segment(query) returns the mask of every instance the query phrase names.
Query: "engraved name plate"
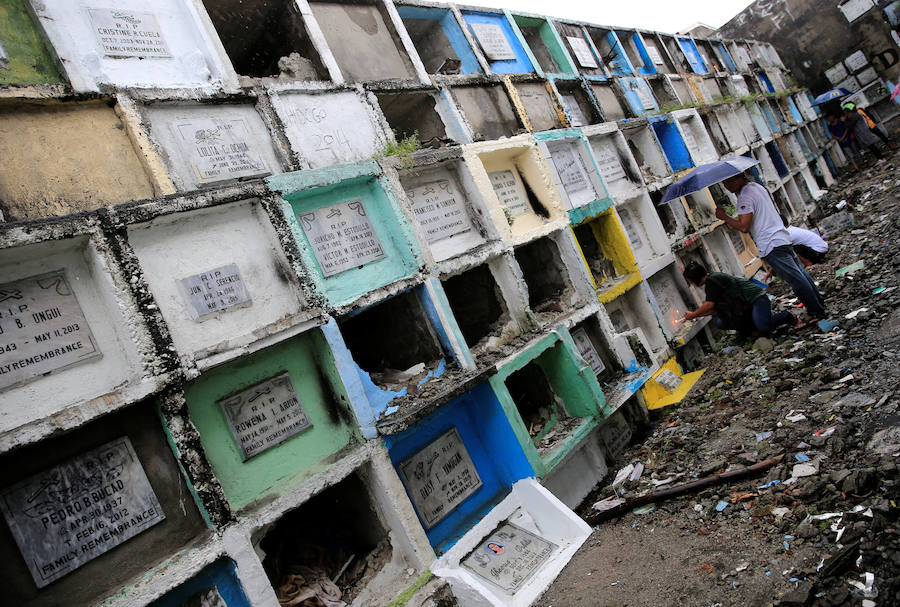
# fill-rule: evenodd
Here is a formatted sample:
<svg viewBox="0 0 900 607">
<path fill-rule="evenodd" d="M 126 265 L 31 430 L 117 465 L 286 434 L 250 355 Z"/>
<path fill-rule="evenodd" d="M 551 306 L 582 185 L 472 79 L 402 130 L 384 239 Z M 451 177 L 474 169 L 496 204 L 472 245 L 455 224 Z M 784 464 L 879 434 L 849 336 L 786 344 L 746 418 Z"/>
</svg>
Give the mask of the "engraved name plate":
<svg viewBox="0 0 900 607">
<path fill-rule="evenodd" d="M 471 24 L 471 28 L 475 35 L 482 49 L 489 60 L 514 60 L 516 56 L 501 26 L 495 24 L 478 23 Z"/>
<path fill-rule="evenodd" d="M 166 58 L 172 57 L 161 31 L 156 16 L 152 13 L 117 9 L 91 8 L 89 12 L 95 35 L 105 55 L 112 57 L 143 57 Z"/>
<path fill-rule="evenodd" d="M 644 244 L 641 237 L 641 233 L 636 224 L 635 219 L 627 208 L 619 208 L 618 212 L 625 231 L 634 251 L 636 251 L 642 248 Z"/>
<path fill-rule="evenodd" d="M 482 578 L 491 582 L 512 595 L 521 588 L 539 569 L 547 561 L 558 546 L 554 543 L 521 528 L 507 521 L 502 524 L 461 561 L 461 565 Z"/>
<path fill-rule="evenodd" d="M 29 478 L 0 493 L 0 507 L 37 586 L 43 587 L 164 520 L 165 515 L 128 438 L 122 437 Z"/>
<path fill-rule="evenodd" d="M 508 169 L 488 173 L 493 188 L 502 206 L 513 216 L 527 212 L 531 210 L 525 193 L 519 185 L 518 180 L 513 171 Z"/>
<path fill-rule="evenodd" d="M 581 155 L 572 149 L 571 145 L 566 143 L 550 147 L 552 160 L 564 189 L 570 198 L 572 203 L 577 205 L 593 201 L 598 197 L 585 168 Z"/>
<path fill-rule="evenodd" d="M 243 462 L 313 426 L 303 407 L 290 376 L 287 372 L 282 372 L 274 377 L 218 401 L 226 416 L 233 436 L 241 450 Z"/>
<path fill-rule="evenodd" d="M 400 463 L 399 470 L 415 506 L 426 527 L 430 528 L 447 516 L 453 509 L 482 486 L 482 482 L 457 429 L 453 427 L 406 460 Z"/>
<path fill-rule="evenodd" d="M 612 141 L 608 140 L 608 144 L 593 147 L 600 174 L 607 183 L 613 183 L 622 180 L 626 180 L 627 176 L 622 165 L 619 155 Z"/>
<path fill-rule="evenodd" d="M 185 157 L 190 165 L 197 180 L 202 183 L 267 174 L 271 172 L 253 142 L 249 127 L 243 119 L 226 119 L 211 118 L 177 122 L 173 126 Z"/>
<path fill-rule="evenodd" d="M 297 215 L 301 226 L 312 248 L 313 253 L 325 277 L 329 277 L 347 270 L 381 259 L 386 256 L 378 237 L 361 200 L 354 200 L 325 207 Z"/>
<path fill-rule="evenodd" d="M 251 299 L 238 268 L 236 264 L 230 264 L 199 274 L 189 276 L 180 280 L 179 284 L 184 295 L 190 304 L 196 320 L 204 320 L 218 312 L 229 310 L 251 304 Z"/>
<path fill-rule="evenodd" d="M 571 334 L 581 356 L 590 366 L 596 375 L 601 374 L 606 368 L 599 354 L 584 328 L 573 330 Z"/>
<path fill-rule="evenodd" d="M 470 231 L 473 227 L 462 197 L 453 183 L 449 180 L 441 180 L 407 190 L 407 194 L 412 204 L 412 210 L 419 224 L 424 231 L 427 242 L 432 243 L 462 233 Z"/>
<path fill-rule="evenodd" d="M 646 47 L 647 52 L 652 62 L 656 65 L 664 65 L 664 61 L 659 50 L 655 46 L 648 44 Z"/>
<path fill-rule="evenodd" d="M 573 126 L 583 126 L 590 123 L 584 114 L 575 96 L 573 95 L 567 95 L 563 94 L 562 96 Z"/>
<path fill-rule="evenodd" d="M 101 355 L 90 328 L 62 269 L 53 272 L 0 285 L 0 390 L 65 367 Z"/>
<path fill-rule="evenodd" d="M 597 68 L 598 65 L 594 56 L 589 46 L 584 38 L 581 37 L 567 36 L 567 40 L 580 66 L 587 68 Z"/>
</svg>

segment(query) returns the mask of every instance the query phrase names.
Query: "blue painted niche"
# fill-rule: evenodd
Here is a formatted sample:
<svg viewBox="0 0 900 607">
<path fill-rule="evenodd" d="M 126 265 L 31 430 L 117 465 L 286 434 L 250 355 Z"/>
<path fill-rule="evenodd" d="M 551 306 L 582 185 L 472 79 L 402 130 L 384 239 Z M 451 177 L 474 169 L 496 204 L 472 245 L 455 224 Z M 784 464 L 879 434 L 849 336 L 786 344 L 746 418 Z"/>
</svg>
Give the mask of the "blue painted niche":
<svg viewBox="0 0 900 607">
<path fill-rule="evenodd" d="M 780 177 L 786 177 L 790 172 L 782 155 L 777 145 L 773 140 L 765 144 L 765 147 Z"/>
<path fill-rule="evenodd" d="M 402 20 L 411 19 L 437 22 L 449 42 L 453 52 L 461 62 L 460 70 L 462 74 L 483 73 L 479 63 L 455 16 L 449 9 L 422 7 L 396 4 L 396 9 Z M 416 44 L 417 51 L 430 73 L 436 72 L 437 68 L 429 65 L 428 59 Z M 415 44 L 417 39 L 411 35 Z M 409 23 L 406 30 L 410 30 Z"/>
<path fill-rule="evenodd" d="M 722 42 L 717 42 L 713 41 L 712 44 L 713 46 L 719 53 L 720 58 L 724 61 L 726 68 L 732 72 L 738 72 L 737 68 L 730 54 L 725 46 Z"/>
<path fill-rule="evenodd" d="M 676 37 L 679 45 L 684 53 L 686 58 L 694 72 L 700 74 L 708 73 L 709 70 L 694 41 L 688 37 Z"/>
<path fill-rule="evenodd" d="M 660 143 L 666 158 L 675 173 L 685 170 L 694 166 L 687 148 L 680 133 L 679 133 L 674 121 L 670 122 L 667 117 L 661 116 L 650 119 L 651 125 Z"/>
<path fill-rule="evenodd" d="M 236 565 L 231 559 L 223 558 L 208 565 L 192 578 L 150 604 L 148 607 L 180 607 L 193 596 L 207 589 L 215 588 L 228 607 L 252 607 L 250 602 L 246 596 L 236 572 Z"/>
<path fill-rule="evenodd" d="M 631 109 L 637 117 L 659 112 L 659 107 L 651 88 L 647 81 L 641 78 L 631 77 L 622 77 L 618 79 L 620 87 Z M 649 108 L 642 100 L 642 96 L 650 100 Z"/>
<path fill-rule="evenodd" d="M 440 554 L 448 550 L 493 507 L 508 495 L 513 484 L 520 479 L 534 477 L 534 472 L 519 443 L 496 395 L 487 381 L 447 403 L 403 432 L 383 437 L 392 463 L 399 471 L 400 464 L 452 428 L 456 428 L 482 481 L 482 486 L 430 529 L 426 528 L 426 534 L 435 551 Z"/>
<path fill-rule="evenodd" d="M 511 73 L 531 73 L 535 71 L 526 51 L 517 34 L 510 23 L 506 15 L 502 14 L 467 11 L 462 11 L 463 18 L 470 27 L 474 24 L 485 24 L 496 25 L 500 27 L 512 50 L 515 55 L 515 59 L 507 60 L 498 60 L 492 61 L 486 57 L 494 73 L 502 74 Z M 477 38 L 473 29 L 471 33 L 477 44 Z"/>
</svg>

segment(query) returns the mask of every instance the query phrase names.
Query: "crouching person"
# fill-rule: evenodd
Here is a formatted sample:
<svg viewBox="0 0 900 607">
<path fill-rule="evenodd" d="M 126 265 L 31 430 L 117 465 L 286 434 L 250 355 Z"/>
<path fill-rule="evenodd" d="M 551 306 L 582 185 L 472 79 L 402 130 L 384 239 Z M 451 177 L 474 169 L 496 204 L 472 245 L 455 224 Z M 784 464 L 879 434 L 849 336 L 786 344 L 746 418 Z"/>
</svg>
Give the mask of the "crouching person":
<svg viewBox="0 0 900 607">
<path fill-rule="evenodd" d="M 773 315 L 770 302 L 763 288 L 748 279 L 717 272 L 709 273 L 703 265 L 691 261 L 682 273 L 686 280 L 695 286 L 704 287 L 706 301 L 696 310 L 685 314 L 681 321 L 689 321 L 700 317 L 713 315 L 715 324 L 720 328 L 735 330 L 745 335 L 753 336 L 770 334 L 775 328 L 785 324 L 795 324 L 796 320 L 790 312 L 784 311 Z"/>
</svg>

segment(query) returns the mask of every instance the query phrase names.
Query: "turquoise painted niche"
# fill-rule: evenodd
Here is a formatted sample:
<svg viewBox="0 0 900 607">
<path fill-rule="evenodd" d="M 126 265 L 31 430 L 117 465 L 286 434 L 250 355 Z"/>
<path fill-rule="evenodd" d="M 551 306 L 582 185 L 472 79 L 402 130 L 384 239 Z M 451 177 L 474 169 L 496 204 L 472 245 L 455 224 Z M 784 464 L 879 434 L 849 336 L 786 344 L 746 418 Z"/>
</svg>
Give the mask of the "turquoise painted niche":
<svg viewBox="0 0 900 607">
<path fill-rule="evenodd" d="M 401 212 L 399 204 L 378 164 L 371 160 L 362 162 L 277 175 L 266 180 L 270 188 L 282 194 L 284 214 L 300 251 L 305 266 L 319 290 L 334 307 L 348 305 L 364 294 L 415 274 L 422 265 L 422 258 L 412 229 Z M 333 235 L 339 233 L 345 238 L 341 247 L 325 247 L 324 242 L 337 242 Z M 315 212 L 331 206 L 351 216 L 334 215 L 334 210 Z M 361 265 L 348 266 L 348 259 L 362 261 Z M 356 235 L 365 235 L 365 241 L 356 240 Z M 369 233 L 369 224 L 374 235 Z M 313 222 L 318 224 L 314 231 Z M 336 222 L 350 220 L 343 224 Z"/>
<path fill-rule="evenodd" d="M 489 380 L 537 477 L 545 476 L 571 453 L 597 425 L 600 419 L 611 414 L 602 390 L 591 368 L 580 356 L 568 330 L 560 327 L 504 366 Z M 551 439 L 551 432 L 556 435 L 549 444 L 545 439 Z"/>
</svg>

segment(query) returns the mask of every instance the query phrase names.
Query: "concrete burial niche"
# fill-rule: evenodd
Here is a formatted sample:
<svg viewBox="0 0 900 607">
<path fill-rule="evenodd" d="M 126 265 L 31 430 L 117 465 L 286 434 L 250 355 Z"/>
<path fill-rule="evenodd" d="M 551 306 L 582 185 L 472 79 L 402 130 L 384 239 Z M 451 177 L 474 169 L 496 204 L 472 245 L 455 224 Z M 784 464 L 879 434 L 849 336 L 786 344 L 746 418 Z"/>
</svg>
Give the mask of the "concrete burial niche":
<svg viewBox="0 0 900 607">
<path fill-rule="evenodd" d="M 519 15 L 512 15 L 513 19 L 542 72 L 546 74 L 573 74 L 577 71 L 553 25 L 546 19 L 538 17 Z"/>
<path fill-rule="evenodd" d="M 692 193 L 682 198 L 686 205 L 693 224 L 698 230 L 709 226 L 718 221 L 715 216 L 715 205 L 716 199 L 714 199 L 709 189 L 704 189 L 699 191 Z M 722 187 L 713 185 L 713 187 Z"/>
<path fill-rule="evenodd" d="M 678 97 L 678 105 L 687 105 L 702 101 L 701 99 L 697 99 L 695 94 L 691 89 L 686 79 L 679 75 L 667 75 L 666 78 Z"/>
<path fill-rule="evenodd" d="M 631 112 L 634 116 L 643 116 L 657 113 L 659 110 L 659 106 L 653 94 L 652 89 L 646 80 L 642 78 L 632 77 L 621 77 L 616 80 L 630 108 Z"/>
<path fill-rule="evenodd" d="M 414 136 L 421 142 L 427 143 L 435 140 L 445 141 L 449 139 L 463 140 L 458 129 L 448 129 L 445 125 L 445 118 L 448 114 L 447 102 L 445 98 L 431 91 L 409 92 L 394 92 L 387 90 L 374 93 L 382 112 L 395 136 L 399 140 Z"/>
<path fill-rule="evenodd" d="M 650 197 L 646 192 L 640 192 L 633 197 L 625 199 L 620 203 L 616 205 L 616 211 L 628 239 L 629 245 L 643 277 L 650 276 L 672 260 L 672 255 L 668 245 L 667 235 Z"/>
<path fill-rule="evenodd" d="M 670 73 L 688 73 L 693 71 L 692 67 L 688 62 L 687 58 L 679 42 L 674 36 L 657 33 L 657 37 L 668 52 L 668 56 L 672 62 L 674 70 Z"/>
<path fill-rule="evenodd" d="M 499 235 L 490 222 L 485 220 L 486 207 L 479 191 L 476 187 L 466 164 L 457 154 L 451 158 L 432 164 L 426 164 L 403 170 L 398 177 L 420 237 L 436 262 L 441 262 L 471 251 L 489 242 L 499 240 Z"/>
<path fill-rule="evenodd" d="M 416 583 L 416 573 L 423 569 L 421 558 L 431 559 L 425 538 L 418 542 L 411 541 L 408 525 L 416 525 L 408 504 L 398 505 L 393 500 L 403 500 L 402 491 L 389 464 L 371 460 L 309 498 L 297 507 L 293 507 L 255 531 L 250 539 L 260 553 L 263 569 L 278 598 L 285 604 L 296 598 L 318 578 L 330 580 L 336 588 L 334 604 L 363 605 L 387 605 Z"/>
<path fill-rule="evenodd" d="M 725 43 L 721 41 L 711 40 L 709 42 L 720 65 L 720 70 L 727 70 L 733 72 L 739 71 L 730 53 L 726 47 Z"/>
<path fill-rule="evenodd" d="M 655 359 L 663 358 L 667 351 L 668 345 L 647 293 L 646 282 L 641 284 L 625 292 L 622 296 L 604 304 L 605 309 L 613 326 L 615 333 L 627 337 L 637 329 L 644 335 L 650 350 L 649 354 Z M 640 338 L 635 337 L 627 341 L 638 341 L 629 348 L 637 358 L 641 356 Z M 641 367 L 654 368 L 653 361 L 644 359 L 640 360 L 635 359 L 635 364 Z"/>
<path fill-rule="evenodd" d="M 2 305 L 2 325 L 5 348 L 0 359 L 0 387 L 3 405 L 0 410 L 0 433 L 10 432 L 3 444 L 16 444 L 33 434 L 42 434 L 50 428 L 67 427 L 116 408 L 143 396 L 162 383 L 145 364 L 151 362 L 153 349 L 149 334 L 127 288 L 126 281 L 110 257 L 105 246 L 97 243 L 98 236 L 73 230 L 67 238 L 0 249 L 0 284 L 5 292 L 18 294 L 20 298 L 7 299 Z M 13 431 L 27 425 L 35 426 L 17 439 Z"/>
<path fill-rule="evenodd" d="M 591 85 L 591 89 L 600 107 L 604 120 L 612 122 L 625 119 L 630 115 L 621 102 L 612 83 L 597 83 Z"/>
<path fill-rule="evenodd" d="M 480 86 L 457 86 L 451 88 L 451 95 L 467 124 L 473 141 L 492 140 L 504 137 L 510 137 L 524 130 L 521 123 L 504 86 L 499 84 Z"/>
<path fill-rule="evenodd" d="M 305 268 L 316 285 L 332 305 L 345 306 L 370 291 L 410 276 L 416 272 L 421 264 L 419 250 L 411 227 L 406 221 L 388 182 L 375 161 L 332 168 L 289 173 L 267 179 L 269 187 L 282 193 L 284 214 L 301 254 Z"/>
<path fill-rule="evenodd" d="M 554 98 L 554 92 L 548 82 L 515 82 L 513 87 L 533 132 L 562 128 L 564 116 L 558 104 L 558 100 Z"/>
<path fill-rule="evenodd" d="M 732 107 L 724 107 L 716 110 L 714 114 L 725 141 L 730 151 L 738 152 L 743 151 L 746 146 L 750 143 L 747 139 L 741 126 L 739 115 L 736 108 Z"/>
<path fill-rule="evenodd" d="M 534 472 L 523 451 L 497 396 L 489 383 L 485 382 L 459 396 L 403 432 L 382 437 L 393 463 L 433 548 L 438 555 L 447 551 L 473 526 L 510 492 L 515 481 L 533 476 Z"/>
<path fill-rule="evenodd" d="M 277 157 L 267 127 L 252 104 L 190 105 L 150 105 L 143 108 L 144 122 L 156 144 L 173 180 L 181 192 L 238 181 L 262 177 L 281 172 L 281 164 Z"/>
<path fill-rule="evenodd" d="M 237 572 L 237 565 L 231 558 L 223 557 L 206 566 L 190 579 L 151 603 L 148 607 L 180 607 L 187 606 L 218 607 L 251 607 L 252 604 L 246 595 Z"/>
<path fill-rule="evenodd" d="M 635 74 L 634 68 L 629 59 L 614 30 L 586 25 L 585 30 L 599 54 L 605 67 L 610 74 L 616 76 L 631 76 Z"/>
<path fill-rule="evenodd" d="M 648 122 L 641 122 L 632 126 L 627 124 L 623 125 L 622 132 L 628 144 L 628 148 L 639 168 L 644 181 L 650 189 L 656 189 L 671 181 L 672 171 L 655 131 Z"/>
<path fill-rule="evenodd" d="M 671 83 L 669 78 L 663 74 L 658 76 L 647 78 L 646 82 L 648 83 L 651 89 L 653 96 L 660 108 L 665 108 L 674 107 L 682 105 L 677 93 Z"/>
<path fill-rule="evenodd" d="M 149 575 L 169 557 L 209 531 L 173 455 L 153 402 L 144 402 L 86 425 L 70 433 L 1 456 L 0 479 L 0 574 L 3 578 L 6 603 L 31 607 L 70 604 L 98 604 L 144 576 Z"/>
<path fill-rule="evenodd" d="M 664 203 L 660 203 L 664 194 L 664 190 L 649 192 L 654 208 L 667 235 L 669 247 L 679 242 L 688 234 L 695 230 L 688 215 L 683 198 L 674 199 Z"/>
<path fill-rule="evenodd" d="M 537 476 L 542 477 L 565 459 L 592 430 L 605 410 L 606 402 L 598 382 L 566 333 L 552 332 L 502 366 L 490 380 L 522 448 Z"/>
<path fill-rule="evenodd" d="M 600 111 L 591 94 L 586 88 L 584 80 L 580 78 L 576 80 L 554 80 L 553 84 L 561 101 L 567 117 L 569 126 L 578 127 L 599 123 L 603 121 Z"/>
<path fill-rule="evenodd" d="M 683 142 L 689 153 L 693 166 L 697 166 L 718 160 L 719 155 L 696 109 L 676 110 L 670 114 L 674 119 Z M 671 144 L 672 153 L 676 155 L 677 141 L 673 140 Z M 666 150 L 666 145 L 664 141 L 664 150 Z"/>
<path fill-rule="evenodd" d="M 6 221 L 28 220 L 92 210 L 108 205 L 155 196 L 153 186 L 122 122 L 108 103 L 97 101 L 81 103 L 54 103 L 0 104 L 0 149 L 16 150 L 16 154 L 6 154 L 0 166 L 0 208 Z"/>
<path fill-rule="evenodd" d="M 644 184 L 641 173 L 641 168 L 636 161 L 634 156 L 629 148 L 629 144 L 622 132 L 617 129 L 615 124 L 609 123 L 583 129 L 601 177 L 611 197 L 618 203 L 635 196 L 642 189 Z"/>
<path fill-rule="evenodd" d="M 789 175 L 790 171 L 777 140 L 773 140 L 765 144 L 765 150 L 768 154 L 771 161 L 780 177 L 785 177 Z"/>
<path fill-rule="evenodd" d="M 626 236 L 614 210 L 610 209 L 572 228 L 585 263 L 595 284 L 597 295 L 601 302 L 609 301 L 620 295 L 640 281 L 638 267 Z"/>
<path fill-rule="evenodd" d="M 60 83 L 62 79 L 58 69 L 55 57 L 45 44 L 43 35 L 34 20 L 33 15 L 26 0 L 9 0 L 4 7 L 4 20 L 0 28 L 0 67 L 0 85 L 22 86 Z"/>
<path fill-rule="evenodd" d="M 554 20 L 557 31 L 569 55 L 573 60 L 578 72 L 593 80 L 606 80 L 608 75 L 598 57 L 597 50 L 593 45 L 589 35 L 583 26 L 579 24 Z"/>
<path fill-rule="evenodd" d="M 692 160 L 691 150 L 687 148 L 687 142 L 696 144 L 696 140 L 692 141 L 685 141 L 683 132 L 673 113 L 670 117 L 658 117 L 650 120 L 651 126 L 661 146 L 669 166 L 677 173 L 695 166 Z M 699 151 L 695 144 L 695 150 Z M 684 110 L 690 112 L 693 110 Z"/>
<path fill-rule="evenodd" d="M 449 581 L 454 595 L 462 607 L 526 607 L 534 603 L 561 571 L 590 533 L 590 527 L 545 488 L 532 479 L 523 479 L 514 485 L 511 494 L 493 509 L 454 546 L 430 568 L 435 574 Z"/>
<path fill-rule="evenodd" d="M 594 376 L 602 386 L 606 386 L 616 381 L 631 361 L 622 361 L 617 357 L 618 353 L 610 346 L 607 332 L 601 324 L 596 313 L 573 325 L 568 331 L 575 348 L 585 364 L 589 366 Z"/>
<path fill-rule="evenodd" d="M 414 6 L 396 3 L 396 9 L 428 74 L 475 74 L 482 73 L 482 69 L 454 13 L 446 8 Z"/>
<path fill-rule="evenodd" d="M 165 319 L 176 348 L 188 365 L 196 361 L 202 368 L 218 363 L 297 330 L 312 314 L 295 279 L 289 278 L 293 272 L 279 245 L 275 231 L 257 200 L 247 200 L 195 211 L 162 216 L 150 222 L 129 227 L 128 238 L 141 264 L 145 277 Z"/>
<path fill-rule="evenodd" d="M 649 54 L 645 45 L 643 38 L 639 32 L 631 30 L 616 30 L 615 33 L 624 51 L 637 74 L 647 75 L 656 74 L 657 72 L 654 61 Z"/>
<path fill-rule="evenodd" d="M 725 230 L 724 234 L 730 242 L 742 266 L 743 275 L 748 278 L 754 276 L 756 272 L 761 266 L 761 261 L 758 257 L 758 252 L 750 236 L 735 230 Z"/>
<path fill-rule="evenodd" d="M 366 0 L 350 3 L 323 2 L 314 0 L 309 3 L 311 11 L 323 34 L 345 80 L 353 82 L 394 79 L 407 80 L 419 79 L 415 68 L 406 52 L 386 4 L 379 0 Z"/>
<path fill-rule="evenodd" d="M 336 368 L 331 350 L 321 332 L 316 329 L 210 370 L 185 386 L 185 395 L 191 419 L 199 432 L 203 448 L 232 508 L 238 512 L 255 502 L 270 500 L 324 469 L 359 440 L 359 432 L 349 406 L 349 398 Z"/>
<path fill-rule="evenodd" d="M 482 54 L 487 61 L 493 73 L 499 74 L 516 73 L 533 73 L 535 70 L 522 42 L 507 16 L 500 12 L 479 12 L 467 10 L 463 10 L 461 14 L 470 31 L 472 38 L 479 47 Z"/>
<path fill-rule="evenodd" d="M 758 106 L 767 125 L 770 133 L 777 134 L 781 132 L 781 123 L 777 120 L 769 102 L 764 99 L 758 102 Z"/>
<path fill-rule="evenodd" d="M 113 9 L 109 3 L 96 0 L 75 3 L 68 0 L 46 0 L 32 5 L 46 35 L 65 67 L 69 81 L 76 91 L 96 91 L 104 84 L 120 87 L 151 88 L 201 88 L 205 89 L 232 88 L 236 85 L 234 74 L 221 54 L 218 42 L 207 28 L 204 16 L 199 13 L 195 3 L 182 0 L 157 0 L 150 5 L 142 0 L 120 0 Z"/>
<path fill-rule="evenodd" d="M 717 156 L 730 156 L 731 148 L 730 144 L 725 136 L 721 123 L 717 114 L 709 108 L 703 108 L 702 112 L 699 113 L 705 130 L 714 146 Z"/>
<path fill-rule="evenodd" d="M 717 103 L 723 99 L 725 95 L 723 92 L 722 86 L 720 86 L 719 79 L 714 77 L 706 77 L 701 80 L 701 85 L 704 95 L 704 96 L 709 104 Z"/>
<path fill-rule="evenodd" d="M 767 187 L 771 189 L 780 185 L 780 178 L 770 155 L 765 147 L 761 147 L 753 150 L 752 154 L 759 162 L 758 168 L 762 180 Z"/>
<path fill-rule="evenodd" d="M 323 64 L 295 0 L 203 0 L 203 3 L 234 68 L 239 75 L 258 78 L 263 77 L 303 80 L 328 80 L 328 71 Z"/>
<path fill-rule="evenodd" d="M 650 58 L 653 63 L 657 73 L 673 74 L 679 71 L 669 54 L 668 50 L 662 39 L 658 34 L 650 32 L 644 32 L 640 34 L 645 47 Z"/>
<path fill-rule="evenodd" d="M 295 154 L 304 168 L 315 168 L 372 158 L 389 138 L 373 108 L 356 89 L 347 90 L 294 92 L 280 88 L 273 91 L 272 103 L 285 128 L 285 133 Z"/>
<path fill-rule="evenodd" d="M 727 234 L 731 229 L 723 225 L 703 235 L 702 238 L 716 265 L 719 271 L 737 276 L 743 276 L 744 272 L 744 267 Z"/>
<path fill-rule="evenodd" d="M 755 128 L 754 123 L 747 105 L 742 103 L 735 105 L 734 110 L 738 124 L 742 133 L 748 144 L 753 144 L 759 141 L 761 137 L 759 132 Z"/>
<path fill-rule="evenodd" d="M 728 89 L 731 95 L 738 98 L 745 97 L 750 95 L 750 91 L 742 75 L 732 75 L 726 80 Z"/>
<path fill-rule="evenodd" d="M 553 179 L 539 149 L 530 136 L 521 136 L 506 141 L 486 142 L 464 146 L 464 157 L 472 173 L 474 181 L 486 201 L 491 219 L 505 240 L 514 245 L 548 233 L 562 226 L 568 221 L 558 194 L 553 186 Z"/>
<path fill-rule="evenodd" d="M 441 282 L 442 288 L 452 314 L 465 342 L 477 363 L 480 356 L 503 349 L 509 343 L 532 327 L 526 313 L 526 304 L 508 255 L 504 254 L 482 264 L 453 275 L 442 277 Z"/>
<path fill-rule="evenodd" d="M 606 187 L 598 172 L 586 140 L 578 129 L 571 129 L 543 133 L 536 135 L 536 140 L 551 170 L 558 192 L 568 212 L 571 221 L 581 221 L 584 217 L 593 215 L 606 209 L 611 203 Z"/>
<path fill-rule="evenodd" d="M 701 324 L 696 321 L 681 323 L 680 320 L 686 312 L 695 309 L 698 305 L 689 287 L 680 274 L 681 270 L 677 264 L 673 264 L 647 279 L 654 310 L 665 335 L 670 342 L 677 342 L 694 332 L 694 325 Z"/>
<path fill-rule="evenodd" d="M 677 36 L 676 40 L 688 64 L 693 72 L 699 74 L 704 74 L 710 71 L 709 67 L 704 60 L 698 49 L 696 44 L 692 38 L 687 36 Z"/>
<path fill-rule="evenodd" d="M 755 129 L 758 134 L 758 139 L 764 141 L 770 141 L 772 137 L 772 130 L 769 125 L 763 114 L 759 102 L 754 102 L 749 104 L 745 104 L 745 108 L 748 110 L 752 122 Z"/>
</svg>

